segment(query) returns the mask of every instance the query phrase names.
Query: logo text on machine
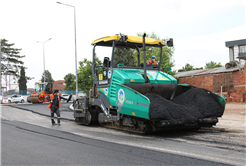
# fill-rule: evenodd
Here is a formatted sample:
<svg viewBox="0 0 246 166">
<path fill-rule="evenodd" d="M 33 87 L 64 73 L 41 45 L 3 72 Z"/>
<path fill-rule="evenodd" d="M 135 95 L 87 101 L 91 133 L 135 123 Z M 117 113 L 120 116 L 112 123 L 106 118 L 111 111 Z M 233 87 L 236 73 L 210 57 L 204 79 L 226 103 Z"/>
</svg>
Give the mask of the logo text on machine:
<svg viewBox="0 0 246 166">
<path fill-rule="evenodd" d="M 133 101 L 126 100 L 126 103 L 131 104 L 133 104 Z"/>
</svg>

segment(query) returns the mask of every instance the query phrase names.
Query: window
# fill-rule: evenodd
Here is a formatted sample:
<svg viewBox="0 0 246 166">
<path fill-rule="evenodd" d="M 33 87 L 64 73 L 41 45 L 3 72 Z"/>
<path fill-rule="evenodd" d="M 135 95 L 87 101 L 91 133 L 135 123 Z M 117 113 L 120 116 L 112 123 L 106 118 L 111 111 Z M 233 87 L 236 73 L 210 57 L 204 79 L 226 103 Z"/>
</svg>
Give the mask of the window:
<svg viewBox="0 0 246 166">
<path fill-rule="evenodd" d="M 35 88 L 37 92 L 40 92 L 45 90 L 46 85 L 44 84 L 37 84 L 39 83 L 35 84 Z"/>
<path fill-rule="evenodd" d="M 242 45 L 244 46 L 239 46 L 239 53 L 246 53 L 246 45 Z"/>
<path fill-rule="evenodd" d="M 241 45 L 243 46 L 239 46 L 239 57 L 243 57 L 241 58 L 246 57 L 246 45 Z"/>
<path fill-rule="evenodd" d="M 136 67 L 137 65 L 137 51 L 135 49 L 127 48 L 128 49 L 124 48 L 115 48 L 114 53 L 113 66 L 116 67 L 117 67 L 118 64 L 123 64 L 125 68 L 126 67 Z"/>
</svg>

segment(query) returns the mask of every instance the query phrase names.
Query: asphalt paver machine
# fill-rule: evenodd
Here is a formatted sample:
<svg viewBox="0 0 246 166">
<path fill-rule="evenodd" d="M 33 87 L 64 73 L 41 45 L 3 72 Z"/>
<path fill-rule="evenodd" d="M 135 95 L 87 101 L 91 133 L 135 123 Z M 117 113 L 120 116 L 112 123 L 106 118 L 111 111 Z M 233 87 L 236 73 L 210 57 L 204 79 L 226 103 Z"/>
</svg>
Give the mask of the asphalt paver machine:
<svg viewBox="0 0 246 166">
<path fill-rule="evenodd" d="M 96 122 L 105 127 L 116 128 L 146 133 L 162 130 L 196 128 L 212 126 L 218 122 L 218 118 L 223 115 L 225 107 L 226 99 L 207 90 L 185 84 L 179 85 L 176 79 L 164 71 L 161 71 L 162 51 L 164 47 L 173 47 L 173 38 L 165 41 L 146 38 L 145 33 L 142 37 L 125 35 L 121 35 L 108 36 L 97 39 L 92 42 L 93 50 L 92 74 L 94 78 L 94 85 L 87 95 L 74 100 L 74 117 L 76 123 L 88 125 Z M 112 55 L 104 58 L 103 64 L 97 66 L 95 62 L 95 53 L 96 47 L 112 47 Z M 158 48 L 159 52 L 155 59 L 159 61 L 157 65 L 146 65 L 146 49 Z M 133 54 L 130 57 L 129 52 Z M 130 60 L 123 60 L 127 58 Z"/>
</svg>

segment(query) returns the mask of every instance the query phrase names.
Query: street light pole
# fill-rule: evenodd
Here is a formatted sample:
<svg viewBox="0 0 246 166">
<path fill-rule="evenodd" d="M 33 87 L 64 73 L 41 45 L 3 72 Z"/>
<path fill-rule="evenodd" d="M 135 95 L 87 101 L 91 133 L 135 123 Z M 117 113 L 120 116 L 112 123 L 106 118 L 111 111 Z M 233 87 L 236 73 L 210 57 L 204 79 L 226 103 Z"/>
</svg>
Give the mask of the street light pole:
<svg viewBox="0 0 246 166">
<path fill-rule="evenodd" d="M 50 37 L 47 41 L 43 42 L 36 41 L 38 42 L 36 43 L 42 43 L 43 45 L 43 61 L 44 75 L 44 81 L 42 82 L 45 82 L 45 49 L 44 44 L 48 41 L 52 39 Z"/>
<path fill-rule="evenodd" d="M 76 100 L 78 97 L 78 84 L 77 69 L 77 51 L 76 36 L 76 13 L 75 6 L 70 5 L 59 2 L 56 3 L 64 5 L 71 7 L 75 8 L 74 9 L 74 26 L 75 40 L 75 66 L 76 80 Z"/>
</svg>

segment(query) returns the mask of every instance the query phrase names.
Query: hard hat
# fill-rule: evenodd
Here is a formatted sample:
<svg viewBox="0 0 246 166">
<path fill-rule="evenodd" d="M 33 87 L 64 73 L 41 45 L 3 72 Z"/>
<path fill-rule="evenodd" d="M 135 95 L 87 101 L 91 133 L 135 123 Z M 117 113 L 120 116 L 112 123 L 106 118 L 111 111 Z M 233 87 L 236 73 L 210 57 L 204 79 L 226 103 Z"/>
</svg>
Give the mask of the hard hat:
<svg viewBox="0 0 246 166">
<path fill-rule="evenodd" d="M 151 58 L 151 59 L 155 59 L 155 58 L 154 54 Z"/>
</svg>

